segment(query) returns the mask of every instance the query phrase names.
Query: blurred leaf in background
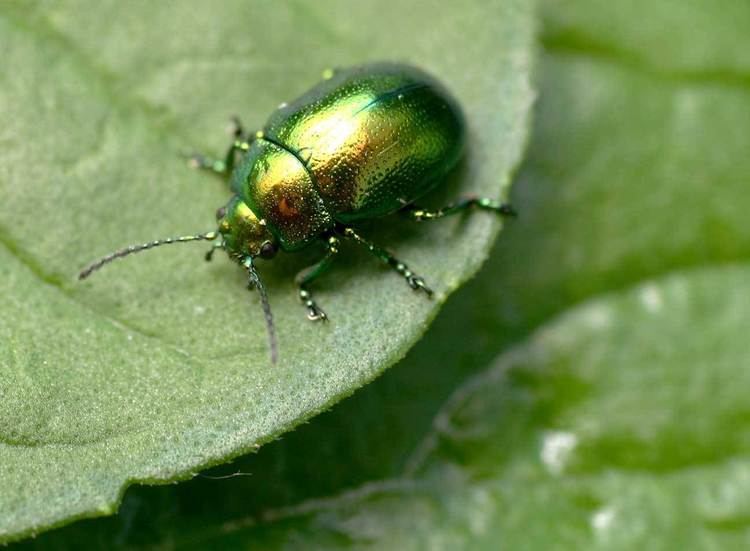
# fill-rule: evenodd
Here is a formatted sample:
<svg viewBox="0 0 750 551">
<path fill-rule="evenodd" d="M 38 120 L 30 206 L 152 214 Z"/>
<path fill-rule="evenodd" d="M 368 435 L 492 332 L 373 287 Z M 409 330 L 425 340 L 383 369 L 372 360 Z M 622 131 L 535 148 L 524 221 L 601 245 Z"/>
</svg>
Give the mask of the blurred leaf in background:
<svg viewBox="0 0 750 551">
<path fill-rule="evenodd" d="M 188 170 L 179 152 L 190 149 L 221 153 L 230 138 L 221 131 L 231 114 L 240 114 L 248 126 L 259 127 L 279 103 L 299 95 L 316 83 L 325 69 L 383 59 L 410 62 L 436 75 L 455 93 L 467 114 L 469 135 L 466 159 L 458 172 L 430 201 L 434 207 L 467 193 L 504 198 L 527 139 L 532 101 L 533 16 L 529 0 L 487 4 L 479 1 L 444 7 L 396 2 L 256 2 L 43 2 L 7 3 L 0 7 L 0 30 L 4 57 L 0 78 L 0 143 L 0 416 L 0 542 L 83 517 L 113 513 L 127 484 L 167 482 L 255 449 L 369 382 L 400 357 L 421 335 L 449 293 L 477 271 L 501 225 L 496 217 L 483 213 L 422 225 L 397 220 L 374 222 L 362 232 L 394 249 L 438 291 L 433 302 L 417 295 L 373 259 L 350 250 L 315 290 L 332 319 L 330 324 L 310 324 L 296 298 L 292 275 L 316 257 L 313 250 L 262 266 L 278 325 L 281 357 L 278 366 L 269 364 L 265 331 L 256 296 L 246 293 L 243 273 L 224 259 L 210 266 L 201 261 L 205 247 L 168 248 L 111 266 L 86 285 L 75 281 L 76 271 L 93 258 L 125 244 L 213 228 L 215 209 L 226 203 L 228 191 L 221 181 Z"/>
</svg>

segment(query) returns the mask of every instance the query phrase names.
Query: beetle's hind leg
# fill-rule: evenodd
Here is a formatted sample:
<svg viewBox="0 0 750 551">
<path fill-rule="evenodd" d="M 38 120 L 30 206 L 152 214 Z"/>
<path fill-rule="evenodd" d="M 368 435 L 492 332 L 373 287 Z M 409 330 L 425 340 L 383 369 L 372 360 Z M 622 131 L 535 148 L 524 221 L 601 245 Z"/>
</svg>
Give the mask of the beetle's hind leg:
<svg viewBox="0 0 750 551">
<path fill-rule="evenodd" d="M 412 289 L 419 291 L 420 290 L 424 291 L 428 296 L 432 296 L 433 292 L 425 283 L 423 279 L 412 272 L 408 266 L 396 258 L 387 251 L 368 241 L 359 235 L 351 228 L 343 228 L 343 232 L 344 237 L 351 239 L 366 248 L 372 254 L 388 265 L 403 277 Z"/>
<path fill-rule="evenodd" d="M 415 221 L 435 220 L 446 216 L 453 215 L 471 208 L 477 208 L 495 212 L 500 215 L 516 217 L 517 213 L 511 205 L 506 203 L 501 203 L 495 200 L 487 198 L 472 197 L 468 197 L 436 210 L 428 210 L 412 205 L 406 207 L 401 211 Z"/>
<path fill-rule="evenodd" d="M 230 129 L 234 140 L 225 155 L 223 160 L 213 158 L 209 156 L 198 153 L 187 155 L 189 165 L 193 168 L 204 170 L 221 175 L 227 175 L 232 172 L 236 159 L 238 153 L 248 150 L 254 137 L 246 134 L 239 118 L 235 116 L 231 118 L 231 125 Z"/>
<path fill-rule="evenodd" d="M 329 268 L 339 251 L 339 239 L 334 236 L 330 236 L 326 242 L 326 252 L 324 257 L 315 264 L 304 269 L 297 274 L 295 280 L 299 288 L 298 293 L 299 298 L 306 307 L 308 311 L 308 317 L 311 321 L 324 320 L 328 319 L 324 311 L 318 307 L 311 294 L 308 289 L 309 285 Z"/>
</svg>

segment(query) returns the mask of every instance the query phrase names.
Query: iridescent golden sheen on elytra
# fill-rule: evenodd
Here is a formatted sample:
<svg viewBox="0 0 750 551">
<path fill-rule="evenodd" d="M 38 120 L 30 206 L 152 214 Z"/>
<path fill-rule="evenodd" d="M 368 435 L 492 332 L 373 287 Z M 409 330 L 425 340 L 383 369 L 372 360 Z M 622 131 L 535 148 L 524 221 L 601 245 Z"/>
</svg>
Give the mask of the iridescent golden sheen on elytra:
<svg viewBox="0 0 750 551">
<path fill-rule="evenodd" d="M 227 249 L 237 255 L 256 256 L 264 242 L 272 241 L 288 252 L 303 247 L 336 225 L 389 214 L 413 202 L 437 184 L 459 159 L 463 145 L 464 125 L 458 105 L 436 81 L 416 68 L 397 64 L 378 64 L 338 71 L 296 100 L 281 106 L 270 118 L 232 174 L 231 185 L 235 195 L 219 224 Z M 249 230 L 261 220 L 263 227 Z"/>
</svg>

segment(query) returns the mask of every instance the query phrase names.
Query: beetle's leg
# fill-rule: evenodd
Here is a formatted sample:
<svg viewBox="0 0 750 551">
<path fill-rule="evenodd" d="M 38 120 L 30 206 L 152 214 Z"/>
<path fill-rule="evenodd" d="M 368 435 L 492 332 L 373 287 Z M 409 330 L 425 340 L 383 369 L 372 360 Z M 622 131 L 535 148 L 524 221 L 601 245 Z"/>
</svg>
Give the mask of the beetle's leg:
<svg viewBox="0 0 750 551">
<path fill-rule="evenodd" d="M 470 197 L 458 201 L 436 210 L 428 210 L 412 205 L 404 208 L 403 212 L 413 220 L 417 221 L 432 220 L 455 214 L 474 207 L 484 210 L 493 211 L 504 216 L 516 216 L 517 214 L 514 208 L 509 204 L 505 203 L 501 203 L 495 200 L 487 198 Z"/>
<path fill-rule="evenodd" d="M 224 243 L 222 242 L 215 242 L 211 247 L 205 254 L 205 261 L 209 262 L 212 260 L 214 252 L 218 249 L 223 249 L 224 247 Z"/>
<path fill-rule="evenodd" d="M 308 289 L 309 285 L 329 268 L 338 252 L 339 239 L 334 236 L 330 236 L 326 243 L 327 250 L 324 257 L 315 264 L 304 269 L 297 274 L 295 280 L 299 288 L 299 297 L 308 310 L 308 319 L 313 321 L 320 320 L 326 320 L 327 316 L 323 310 L 319 308 L 313 299 Z"/>
<path fill-rule="evenodd" d="M 231 173 L 234 167 L 237 153 L 247 151 L 250 146 L 250 142 L 243 139 L 237 139 L 230 146 L 225 156 L 224 160 L 215 159 L 201 154 L 193 154 L 188 156 L 188 160 L 191 167 L 198 169 L 205 170 L 221 175 L 226 175 Z"/>
<path fill-rule="evenodd" d="M 188 156 L 190 165 L 194 168 L 205 170 L 222 175 L 230 174 L 233 168 L 236 158 L 237 152 L 247 151 L 253 139 L 245 133 L 242 123 L 238 117 L 234 116 L 229 120 L 231 125 L 230 130 L 234 140 L 227 152 L 223 161 L 201 154 L 193 154 Z"/>
<path fill-rule="evenodd" d="M 351 228 L 346 227 L 343 231 L 343 235 L 363 246 L 370 252 L 392 268 L 403 277 L 404 277 L 411 288 L 415 290 L 423 290 L 428 296 L 432 296 L 433 292 L 425 283 L 423 279 L 412 272 L 406 264 L 400 261 L 385 250 L 368 241 L 359 235 Z"/>
<path fill-rule="evenodd" d="M 230 118 L 230 131 L 235 140 L 249 141 L 249 137 L 245 133 L 243 125 L 239 117 L 235 115 Z"/>
</svg>

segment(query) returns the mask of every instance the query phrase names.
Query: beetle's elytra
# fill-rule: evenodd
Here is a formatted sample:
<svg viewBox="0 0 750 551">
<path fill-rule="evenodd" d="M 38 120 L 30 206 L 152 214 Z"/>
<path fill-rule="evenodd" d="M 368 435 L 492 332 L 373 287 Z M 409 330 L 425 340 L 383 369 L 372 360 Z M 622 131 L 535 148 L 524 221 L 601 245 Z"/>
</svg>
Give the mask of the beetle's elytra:
<svg viewBox="0 0 750 551">
<path fill-rule="evenodd" d="M 357 233 L 356 222 L 400 212 L 416 221 L 433 220 L 474 206 L 504 215 L 513 215 L 512 207 L 491 199 L 468 198 L 432 212 L 415 206 L 414 202 L 442 181 L 461 156 L 464 140 L 464 121 L 458 104 L 438 82 L 420 70 L 407 65 L 380 63 L 324 73 L 324 80 L 293 102 L 281 104 L 261 131 L 247 134 L 236 120 L 234 139 L 223 161 L 197 155 L 190 158 L 193 166 L 228 176 L 233 194 L 227 205 L 217 210 L 218 230 L 130 246 L 106 256 L 79 272 L 80 280 L 114 259 L 165 244 L 201 240 L 216 241 L 206 256 L 209 261 L 215 249 L 223 249 L 247 270 L 251 286 L 259 289 L 269 332 L 272 361 L 276 362 L 277 348 L 269 303 L 253 262 L 256 257 L 272 258 L 279 249 L 289 253 L 319 242 L 325 249 L 320 261 L 297 274 L 298 293 L 312 321 L 328 318 L 311 297 L 309 285 L 328 269 L 338 252 L 341 238 L 360 244 L 400 274 L 413 289 L 432 294 L 422 278 L 415 275 L 405 264 Z"/>
</svg>

